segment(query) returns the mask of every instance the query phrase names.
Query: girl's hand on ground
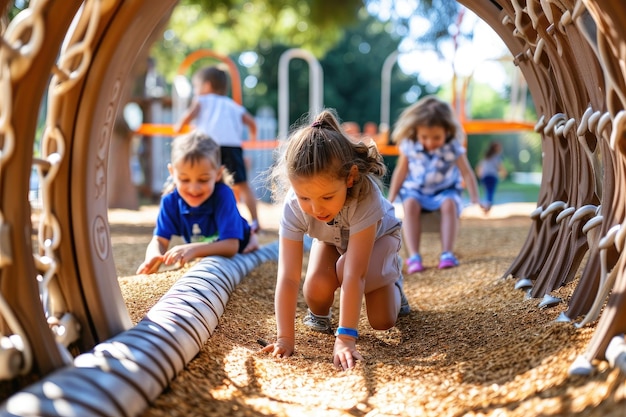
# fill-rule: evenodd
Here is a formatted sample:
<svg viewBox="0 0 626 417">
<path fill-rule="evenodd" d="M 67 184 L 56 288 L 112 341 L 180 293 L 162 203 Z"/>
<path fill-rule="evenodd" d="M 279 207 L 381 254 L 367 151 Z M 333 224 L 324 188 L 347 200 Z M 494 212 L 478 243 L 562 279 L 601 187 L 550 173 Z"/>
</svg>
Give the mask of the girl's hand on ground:
<svg viewBox="0 0 626 417">
<path fill-rule="evenodd" d="M 163 256 L 157 256 L 145 261 L 141 264 L 137 270 L 136 274 L 151 274 L 156 272 L 163 261 Z"/>
<path fill-rule="evenodd" d="M 337 336 L 335 342 L 333 356 L 333 364 L 339 369 L 344 371 L 354 367 L 356 364 L 356 360 L 363 360 L 363 358 L 356 348 L 356 339 L 348 336 Z"/>
<path fill-rule="evenodd" d="M 294 344 L 283 338 L 279 338 L 276 342 L 269 344 L 260 350 L 263 352 L 270 353 L 273 357 L 284 358 L 288 357 L 292 355 L 294 350 Z"/>
</svg>

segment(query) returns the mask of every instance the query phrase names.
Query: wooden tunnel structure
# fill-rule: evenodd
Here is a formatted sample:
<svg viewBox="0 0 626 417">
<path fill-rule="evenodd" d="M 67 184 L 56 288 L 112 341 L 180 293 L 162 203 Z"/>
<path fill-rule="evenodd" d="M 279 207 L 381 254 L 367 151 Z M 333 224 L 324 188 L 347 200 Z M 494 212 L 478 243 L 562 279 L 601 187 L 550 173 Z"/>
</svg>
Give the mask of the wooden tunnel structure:
<svg viewBox="0 0 626 417">
<path fill-rule="evenodd" d="M 107 178 L 108 150 L 114 123 L 137 52 L 167 22 L 176 0 L 62 0 L 38 0 L 3 27 L 0 48 L 0 377 L 3 389 L 11 391 L 0 406 L 0 415 L 58 415 L 57 402 L 83 416 L 127 416 L 139 414 L 166 386 L 209 337 L 234 285 L 257 264 L 276 257 L 276 247 L 228 260 L 208 257 L 188 272 L 136 327 L 132 325 L 117 283 L 107 219 Z M 571 372 L 586 372 L 592 359 L 608 360 L 611 365 L 623 364 L 626 326 L 626 118 L 626 11 L 622 0 L 459 0 L 491 26 L 503 40 L 527 82 L 539 119 L 534 129 L 541 134 L 544 160 L 541 189 L 525 244 L 502 278 L 512 278 L 545 308 L 555 302 L 551 292 L 581 275 L 562 321 L 579 327 L 598 319 L 595 332 L 583 357 L 573 365 Z M 41 185 L 42 207 L 34 225 L 28 195 L 32 166 L 38 170 Z M 41 154 L 34 157 L 38 110 L 45 103 L 45 128 L 41 137 Z M 8 0 L 0 0 L 0 10 L 7 10 Z M 79 385 L 81 396 L 73 395 Z"/>
</svg>

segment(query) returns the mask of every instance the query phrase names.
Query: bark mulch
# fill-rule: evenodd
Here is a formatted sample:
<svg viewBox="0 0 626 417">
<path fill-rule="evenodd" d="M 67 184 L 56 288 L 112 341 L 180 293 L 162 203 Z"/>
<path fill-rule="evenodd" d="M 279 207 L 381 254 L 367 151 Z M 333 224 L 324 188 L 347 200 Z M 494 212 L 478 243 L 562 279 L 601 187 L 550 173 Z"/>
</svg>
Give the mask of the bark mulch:
<svg viewBox="0 0 626 417">
<path fill-rule="evenodd" d="M 358 346 L 364 358 L 353 371 L 341 372 L 332 367 L 331 357 L 334 340 L 333 336 L 309 332 L 299 322 L 306 309 L 301 296 L 298 308 L 296 354 L 288 359 L 275 359 L 259 352 L 258 339 L 272 340 L 275 334 L 273 296 L 277 265 L 273 262 L 265 263 L 250 273 L 235 290 L 214 334 L 199 353 L 142 416 L 437 416 L 626 416 L 626 376 L 600 362 L 591 376 L 568 376 L 568 369 L 577 356 L 584 352 L 596 324 L 577 330 L 572 325 L 555 322 L 575 287 L 577 280 L 556 292 L 565 302 L 548 309 L 538 309 L 539 300 L 526 298 L 522 291 L 514 289 L 515 280 L 501 277 L 522 248 L 530 226 L 529 217 L 463 218 L 456 251 L 461 263 L 459 267 L 442 271 L 436 269 L 439 246 L 438 233 L 427 232 L 422 240 L 424 262 L 428 268 L 422 273 L 405 276 L 405 290 L 413 310 L 409 316 L 401 318 L 392 330 L 373 331 L 362 313 Z M 186 269 L 136 277 L 134 271 L 141 261 L 152 230 L 149 224 L 117 224 L 112 221 L 111 230 L 119 281 L 133 321 L 138 322 Z M 277 240 L 276 230 L 268 229 L 261 235 L 263 244 Z"/>
</svg>

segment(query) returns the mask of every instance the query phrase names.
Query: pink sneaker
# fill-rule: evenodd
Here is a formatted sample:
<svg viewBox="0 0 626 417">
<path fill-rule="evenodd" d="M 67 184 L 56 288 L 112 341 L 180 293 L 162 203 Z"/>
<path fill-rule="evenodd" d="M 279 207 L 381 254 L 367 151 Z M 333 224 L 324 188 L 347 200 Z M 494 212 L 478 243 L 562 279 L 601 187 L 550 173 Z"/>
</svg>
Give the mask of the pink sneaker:
<svg viewBox="0 0 626 417">
<path fill-rule="evenodd" d="M 443 252 L 440 257 L 440 261 L 438 267 L 440 269 L 445 269 L 455 267 L 459 265 L 458 261 L 452 252 Z"/>
<path fill-rule="evenodd" d="M 422 272 L 424 269 L 422 262 L 421 256 L 418 254 L 412 256 L 406 260 L 407 269 L 407 273 L 410 274 L 416 273 L 418 272 Z"/>
</svg>

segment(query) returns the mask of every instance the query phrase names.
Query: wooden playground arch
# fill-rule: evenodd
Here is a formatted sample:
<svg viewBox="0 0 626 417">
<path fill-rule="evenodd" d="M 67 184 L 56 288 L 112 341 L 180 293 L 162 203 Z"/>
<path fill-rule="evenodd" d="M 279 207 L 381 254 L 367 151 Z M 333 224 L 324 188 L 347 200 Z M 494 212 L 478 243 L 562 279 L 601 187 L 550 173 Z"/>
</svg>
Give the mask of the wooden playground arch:
<svg viewBox="0 0 626 417">
<path fill-rule="evenodd" d="M 67 406 L 82 416 L 99 409 L 99 415 L 136 415 L 155 398 L 209 337 L 234 285 L 256 265 L 276 256 L 276 247 L 266 247 L 255 254 L 226 260 L 206 259 L 172 288 L 168 302 L 181 304 L 174 310 L 158 303 L 149 317 L 132 327 L 117 283 L 107 220 L 107 175 L 108 149 L 114 123 L 137 52 L 170 15 L 177 0 L 98 1 L 64 0 L 62 8 L 50 0 L 34 2 L 4 28 L 0 48 L 0 87 L 3 91 L 0 110 L 0 309 L 3 344 L 0 350 L 0 375 L 14 392 L 0 407 L 0 415 L 38 413 L 55 416 L 54 400 L 42 387 L 49 381 L 60 387 Z M 549 304 L 553 290 L 569 282 L 580 267 L 583 273 L 562 320 L 581 326 L 596 319 L 608 297 L 607 304 L 585 354 L 572 366 L 572 372 L 589 372 L 592 360 L 608 360 L 611 364 L 623 350 L 606 348 L 623 345 L 626 328 L 626 196 L 626 72 L 621 64 L 626 58 L 626 11 L 621 0 L 459 0 L 491 26 L 503 40 L 529 86 L 539 118 L 533 129 L 543 137 L 544 169 L 539 198 L 525 245 L 503 277 L 517 279 L 518 285 Z M 41 178 L 42 208 L 34 225 L 28 196 L 31 167 L 35 165 Z M 38 109 L 45 99 L 47 108 L 40 158 L 33 158 Z M 133 359 L 138 370 L 131 372 L 122 362 Z M 8 0 L 0 0 L 1 10 L 7 10 Z M 77 395 L 75 377 L 83 382 Z M 156 370 L 154 362 L 169 364 Z"/>
</svg>

